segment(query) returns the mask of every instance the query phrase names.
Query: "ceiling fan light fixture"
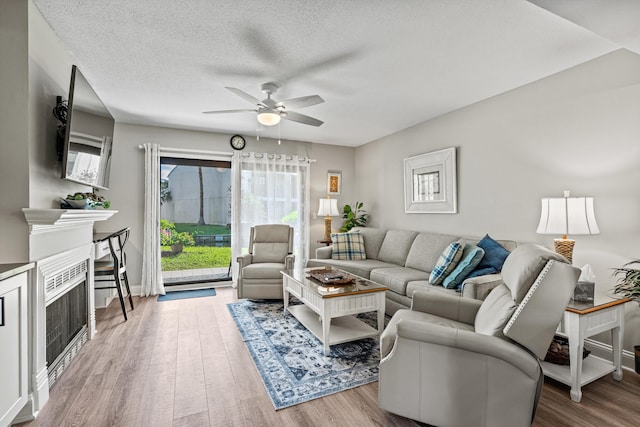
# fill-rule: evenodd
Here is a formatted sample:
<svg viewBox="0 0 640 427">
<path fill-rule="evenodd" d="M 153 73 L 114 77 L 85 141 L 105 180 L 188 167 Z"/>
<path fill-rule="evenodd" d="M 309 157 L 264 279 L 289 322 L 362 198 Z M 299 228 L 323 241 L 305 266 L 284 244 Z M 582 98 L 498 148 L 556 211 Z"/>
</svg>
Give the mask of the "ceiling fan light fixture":
<svg viewBox="0 0 640 427">
<path fill-rule="evenodd" d="M 272 126 L 276 125 L 281 122 L 281 117 L 278 113 L 271 110 L 266 110 L 258 113 L 257 115 L 257 119 L 259 123 L 265 126 Z"/>
</svg>

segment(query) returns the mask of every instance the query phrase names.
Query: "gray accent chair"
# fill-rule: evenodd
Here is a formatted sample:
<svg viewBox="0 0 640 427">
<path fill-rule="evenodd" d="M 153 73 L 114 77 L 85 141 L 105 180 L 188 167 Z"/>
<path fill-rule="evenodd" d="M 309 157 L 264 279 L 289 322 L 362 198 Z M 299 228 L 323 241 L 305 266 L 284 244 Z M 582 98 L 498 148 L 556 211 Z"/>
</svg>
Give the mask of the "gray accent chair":
<svg viewBox="0 0 640 427">
<path fill-rule="evenodd" d="M 283 299 L 283 292 L 282 287 L 283 279 L 280 271 L 286 269 L 293 269 L 295 258 L 293 254 L 293 228 L 287 225 L 279 224 L 266 224 L 251 227 L 248 253 L 237 258 L 238 266 L 237 292 L 238 298 L 261 299 Z"/>
<path fill-rule="evenodd" d="M 456 426 L 530 426 L 533 420 L 544 378 L 539 360 L 544 358 L 575 287 L 581 270 L 571 266 L 565 258 L 539 245 L 528 244 L 517 247 L 507 258 L 502 270 L 502 283 L 492 290 L 484 301 L 455 297 L 445 294 L 421 291 L 414 294 L 411 309 L 402 309 L 395 313 L 381 337 L 381 357 L 379 379 L 379 404 L 381 408 L 393 413 L 439 427 Z"/>
</svg>

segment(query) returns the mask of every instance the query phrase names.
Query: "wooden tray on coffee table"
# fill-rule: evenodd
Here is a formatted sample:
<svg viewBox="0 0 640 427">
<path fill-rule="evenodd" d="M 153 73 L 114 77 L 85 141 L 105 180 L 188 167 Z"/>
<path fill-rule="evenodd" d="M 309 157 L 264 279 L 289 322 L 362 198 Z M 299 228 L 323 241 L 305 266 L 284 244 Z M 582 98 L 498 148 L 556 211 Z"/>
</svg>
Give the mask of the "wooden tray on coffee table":
<svg viewBox="0 0 640 427">
<path fill-rule="evenodd" d="M 306 273 L 308 274 L 307 278 L 312 279 L 318 283 L 323 286 L 339 286 L 346 285 L 355 284 L 356 278 L 350 274 L 340 271 L 331 269 L 323 268 L 324 269 L 310 270 Z"/>
</svg>

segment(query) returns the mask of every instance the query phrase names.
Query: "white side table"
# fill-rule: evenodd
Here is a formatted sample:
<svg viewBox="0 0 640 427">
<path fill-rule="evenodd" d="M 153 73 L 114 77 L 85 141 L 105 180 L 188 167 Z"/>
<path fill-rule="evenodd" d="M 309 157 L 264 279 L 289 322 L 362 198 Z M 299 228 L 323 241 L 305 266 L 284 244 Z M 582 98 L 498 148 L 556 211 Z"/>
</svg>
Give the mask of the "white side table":
<svg viewBox="0 0 640 427">
<path fill-rule="evenodd" d="M 571 300 L 565 311 L 563 319 L 558 331 L 567 336 L 569 343 L 570 366 L 564 366 L 545 362 L 541 363 L 545 375 L 567 385 L 571 386 L 570 396 L 573 401 L 580 402 L 582 396 L 581 387 L 612 372 L 614 380 L 621 381 L 623 376 L 621 365 L 623 331 L 624 327 L 624 304 L 631 300 L 627 298 L 616 299 L 609 297 L 596 295 L 594 303 L 582 303 Z M 611 331 L 612 351 L 612 360 L 606 360 L 590 355 L 584 361 L 582 357 L 585 338 L 607 331 Z"/>
</svg>

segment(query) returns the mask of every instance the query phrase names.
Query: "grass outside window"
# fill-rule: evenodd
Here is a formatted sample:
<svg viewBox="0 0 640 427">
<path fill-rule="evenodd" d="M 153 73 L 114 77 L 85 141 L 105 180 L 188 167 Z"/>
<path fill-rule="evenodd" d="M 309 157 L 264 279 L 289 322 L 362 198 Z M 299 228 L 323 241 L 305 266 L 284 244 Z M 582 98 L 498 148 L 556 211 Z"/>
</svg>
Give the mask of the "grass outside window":
<svg viewBox="0 0 640 427">
<path fill-rule="evenodd" d="M 215 268 L 228 267 L 231 259 L 231 248 L 227 247 L 216 247 L 194 246 L 192 247 L 184 247 L 183 252 L 173 255 L 167 256 L 163 256 L 161 260 L 163 271 L 170 271 L 196 269 L 209 268 Z M 164 252 L 170 252 L 172 248 L 164 246 L 160 248 Z"/>
<path fill-rule="evenodd" d="M 177 253 L 173 252 L 171 246 L 162 246 L 161 249 L 163 255 L 161 262 L 163 271 L 172 271 L 211 268 L 215 268 L 228 267 L 231 259 L 231 247 L 226 247 L 199 245 L 198 240 L 193 247 L 193 239 L 191 245 L 185 244 L 181 252 Z M 165 227 L 175 234 L 186 233 L 192 237 L 199 236 L 211 236 L 230 235 L 230 227 L 223 225 L 201 225 L 185 223 L 176 223 L 166 222 Z"/>
</svg>

